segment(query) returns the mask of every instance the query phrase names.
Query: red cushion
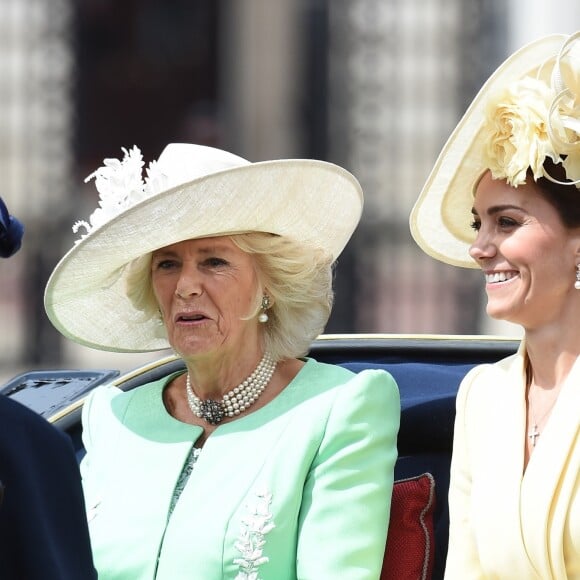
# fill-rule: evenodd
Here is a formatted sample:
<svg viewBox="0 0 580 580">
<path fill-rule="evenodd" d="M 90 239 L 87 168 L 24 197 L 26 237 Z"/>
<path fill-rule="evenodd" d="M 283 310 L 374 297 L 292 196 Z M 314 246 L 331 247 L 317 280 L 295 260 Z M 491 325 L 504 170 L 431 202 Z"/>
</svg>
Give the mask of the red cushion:
<svg viewBox="0 0 580 580">
<path fill-rule="evenodd" d="M 393 490 L 390 520 L 386 548 L 380 580 L 427 580 L 431 578 L 433 569 L 434 547 L 434 511 L 435 507 L 434 478 L 429 472 L 415 477 L 396 481 Z"/>
</svg>

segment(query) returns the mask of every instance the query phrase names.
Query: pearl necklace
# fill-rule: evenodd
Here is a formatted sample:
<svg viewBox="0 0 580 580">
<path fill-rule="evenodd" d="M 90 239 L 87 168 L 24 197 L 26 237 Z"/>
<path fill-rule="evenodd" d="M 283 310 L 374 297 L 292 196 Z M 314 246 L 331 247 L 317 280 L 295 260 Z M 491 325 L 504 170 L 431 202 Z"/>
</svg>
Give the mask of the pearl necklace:
<svg viewBox="0 0 580 580">
<path fill-rule="evenodd" d="M 238 415 L 247 409 L 257 400 L 268 384 L 276 368 L 277 363 L 272 359 L 267 351 L 253 373 L 240 384 L 224 395 L 221 401 L 212 399 L 202 400 L 195 395 L 192 389 L 189 372 L 186 379 L 186 390 L 188 405 L 193 414 L 213 425 L 218 425 L 225 417 L 230 418 Z"/>
</svg>

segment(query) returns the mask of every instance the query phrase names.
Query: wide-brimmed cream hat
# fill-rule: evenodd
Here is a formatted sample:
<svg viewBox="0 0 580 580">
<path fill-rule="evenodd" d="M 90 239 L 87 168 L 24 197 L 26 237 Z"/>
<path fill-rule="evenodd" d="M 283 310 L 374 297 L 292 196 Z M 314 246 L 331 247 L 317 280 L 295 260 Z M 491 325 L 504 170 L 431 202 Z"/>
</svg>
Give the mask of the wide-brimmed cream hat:
<svg viewBox="0 0 580 580">
<path fill-rule="evenodd" d="M 476 236 L 471 226 L 474 190 L 479 180 L 488 168 L 484 152 L 488 140 L 484 122 L 488 98 L 509 85 L 526 77 L 541 78 L 549 85 L 562 84 L 558 69 L 564 52 L 573 47 L 577 56 L 579 35 L 566 35 L 554 34 L 530 43 L 514 53 L 492 74 L 478 93 L 444 146 L 430 174 L 410 215 L 410 227 L 412 235 L 419 246 L 429 255 L 448 264 L 470 268 L 479 267 L 467 253 Z M 580 73 L 580 67 L 575 73 L 577 83 Z M 557 87 L 557 92 L 567 88 Z"/>
<path fill-rule="evenodd" d="M 322 249 L 336 260 L 360 221 L 363 203 L 362 189 L 355 177 L 338 165 L 316 160 L 288 159 L 252 163 L 240 157 L 218 149 L 190 144 L 169 144 L 156 162 L 149 165 L 145 182 L 141 177 L 143 163 L 140 149 L 124 150 L 124 160 L 110 159 L 88 179 L 94 177 L 100 194 L 100 205 L 88 222 L 78 222 L 73 229 L 79 232 L 83 227 L 87 232 L 62 259 L 52 272 L 45 291 L 45 308 L 50 320 L 63 335 L 79 343 L 96 349 L 120 352 L 144 352 L 169 348 L 167 339 L 159 333 L 159 320 L 146 320 L 134 307 L 125 292 L 126 266 L 135 259 L 155 250 L 183 240 L 248 232 L 266 232 L 295 239 L 310 247 Z"/>
</svg>

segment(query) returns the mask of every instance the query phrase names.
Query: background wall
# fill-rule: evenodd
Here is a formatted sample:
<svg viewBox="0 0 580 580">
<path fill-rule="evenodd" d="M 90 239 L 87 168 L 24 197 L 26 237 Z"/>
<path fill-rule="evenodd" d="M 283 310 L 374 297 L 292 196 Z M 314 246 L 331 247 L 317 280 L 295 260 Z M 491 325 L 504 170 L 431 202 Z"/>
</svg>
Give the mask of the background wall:
<svg viewBox="0 0 580 580">
<path fill-rule="evenodd" d="M 575 0 L 551 1 L 549 10 L 544 0 L 347 0 L 123 0 L 0 0 L 0 193 L 27 228 L 22 251 L 12 259 L 0 262 L 0 381 L 26 368 L 95 366 L 130 369 L 153 355 L 119 355 L 95 352 L 63 340 L 46 319 L 42 304 L 43 289 L 51 269 L 72 244 L 72 222 L 89 216 L 98 201 L 94 186 L 82 182 L 107 157 L 121 156 L 121 147 L 140 146 L 147 161 L 156 158 L 167 142 L 186 141 L 220 146 L 254 161 L 283 157 L 313 157 L 342 164 L 359 178 L 365 192 L 365 209 L 361 225 L 337 266 L 336 305 L 327 330 L 333 332 L 444 333 L 519 333 L 516 328 L 490 323 L 485 315 L 481 273 L 448 267 L 425 256 L 410 239 L 407 216 L 445 140 L 487 75 L 514 49 L 549 32 L 573 32 L 580 27 L 580 4 Z"/>
</svg>

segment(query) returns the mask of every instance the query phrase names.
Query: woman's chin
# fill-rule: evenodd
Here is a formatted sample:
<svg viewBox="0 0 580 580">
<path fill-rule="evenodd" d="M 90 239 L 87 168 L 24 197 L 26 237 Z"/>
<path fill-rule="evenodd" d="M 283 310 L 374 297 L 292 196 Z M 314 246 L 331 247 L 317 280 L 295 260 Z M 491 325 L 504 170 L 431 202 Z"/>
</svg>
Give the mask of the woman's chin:
<svg viewBox="0 0 580 580">
<path fill-rule="evenodd" d="M 513 308 L 509 308 L 504 305 L 496 304 L 492 302 L 488 302 L 486 309 L 486 312 L 488 316 L 494 319 L 509 322 L 515 322 Z"/>
</svg>

